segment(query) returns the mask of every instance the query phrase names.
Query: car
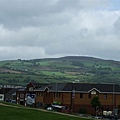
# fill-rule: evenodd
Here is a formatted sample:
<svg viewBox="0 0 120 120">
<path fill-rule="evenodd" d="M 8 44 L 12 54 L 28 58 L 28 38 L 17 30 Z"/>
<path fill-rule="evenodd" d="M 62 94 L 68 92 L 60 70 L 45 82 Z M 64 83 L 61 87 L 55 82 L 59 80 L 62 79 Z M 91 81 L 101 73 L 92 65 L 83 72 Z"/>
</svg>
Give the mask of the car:
<svg viewBox="0 0 120 120">
<path fill-rule="evenodd" d="M 52 111 L 54 109 L 52 107 L 48 107 L 47 110 Z"/>
<path fill-rule="evenodd" d="M 102 119 L 102 116 L 95 116 L 95 119 Z"/>
</svg>

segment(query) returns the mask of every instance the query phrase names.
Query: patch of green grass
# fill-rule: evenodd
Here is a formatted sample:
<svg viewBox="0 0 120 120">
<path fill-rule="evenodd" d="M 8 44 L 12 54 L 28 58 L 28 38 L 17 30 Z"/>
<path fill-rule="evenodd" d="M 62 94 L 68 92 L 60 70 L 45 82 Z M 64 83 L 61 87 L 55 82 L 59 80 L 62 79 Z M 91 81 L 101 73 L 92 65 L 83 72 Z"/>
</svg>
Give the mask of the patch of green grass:
<svg viewBox="0 0 120 120">
<path fill-rule="evenodd" d="M 1 69 L 0 76 L 0 84 L 14 84 L 25 85 L 31 81 L 34 82 L 40 82 L 44 83 L 57 82 L 59 81 L 62 82 L 66 81 L 67 82 L 69 81 L 80 80 L 80 82 L 104 82 L 111 83 L 112 80 L 117 80 L 117 84 L 118 82 L 120 85 L 120 62 L 118 61 L 108 61 L 100 59 L 95 58 L 83 57 L 65 57 L 67 58 L 55 59 L 46 59 L 26 60 L 20 60 L 22 59 L 16 60 L 0 61 L 0 71 Z"/>
<path fill-rule="evenodd" d="M 58 76 L 65 76 L 66 74 L 60 72 L 56 72 L 46 71 L 42 71 L 40 72 L 47 75 Z"/>
<path fill-rule="evenodd" d="M 79 117 L 76 117 L 64 115 L 60 115 L 53 112 L 45 112 L 38 110 L 33 109 L 17 108 L 5 106 L 0 106 L 0 119 L 3 120 L 87 120 Z"/>
</svg>

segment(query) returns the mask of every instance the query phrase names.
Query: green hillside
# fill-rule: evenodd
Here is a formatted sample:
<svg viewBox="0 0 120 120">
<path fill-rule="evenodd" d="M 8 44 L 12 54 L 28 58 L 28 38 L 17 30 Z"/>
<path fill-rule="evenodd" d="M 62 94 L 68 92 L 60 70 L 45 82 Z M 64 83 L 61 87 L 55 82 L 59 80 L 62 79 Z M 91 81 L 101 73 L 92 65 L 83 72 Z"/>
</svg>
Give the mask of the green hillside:
<svg viewBox="0 0 120 120">
<path fill-rule="evenodd" d="M 0 111 L 1 109 L 0 114 L 0 120 L 87 120 L 87 118 L 85 119 L 84 117 L 84 119 L 79 117 L 75 117 L 66 115 L 62 115 L 52 112 L 45 112 L 44 110 L 44 112 L 40 110 L 34 109 L 18 108 L 11 107 L 7 106 L 1 106 L 0 104 Z"/>
<path fill-rule="evenodd" d="M 42 82 L 46 83 L 55 82 L 88 82 L 107 83 L 120 83 L 120 61 L 106 60 L 91 57 L 75 56 L 67 56 L 69 57 L 55 58 L 42 59 L 26 60 L 20 60 L 22 59 L 16 60 L 0 61 L 0 84 L 14 84 L 25 85 L 31 81 L 34 82 Z"/>
</svg>

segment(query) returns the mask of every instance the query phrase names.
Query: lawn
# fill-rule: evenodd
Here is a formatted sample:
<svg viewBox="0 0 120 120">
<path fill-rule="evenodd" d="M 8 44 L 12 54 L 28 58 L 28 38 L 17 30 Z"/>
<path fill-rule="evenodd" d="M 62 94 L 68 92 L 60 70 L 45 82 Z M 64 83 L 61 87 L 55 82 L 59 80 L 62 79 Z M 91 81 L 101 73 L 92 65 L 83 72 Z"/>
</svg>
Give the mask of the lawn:
<svg viewBox="0 0 120 120">
<path fill-rule="evenodd" d="M 45 112 L 38 110 L 31 109 L 19 108 L 10 107 L 6 106 L 1 106 L 0 104 L 0 120 L 87 120 L 82 118 L 70 116 L 64 115 L 60 115 L 53 112 Z"/>
</svg>

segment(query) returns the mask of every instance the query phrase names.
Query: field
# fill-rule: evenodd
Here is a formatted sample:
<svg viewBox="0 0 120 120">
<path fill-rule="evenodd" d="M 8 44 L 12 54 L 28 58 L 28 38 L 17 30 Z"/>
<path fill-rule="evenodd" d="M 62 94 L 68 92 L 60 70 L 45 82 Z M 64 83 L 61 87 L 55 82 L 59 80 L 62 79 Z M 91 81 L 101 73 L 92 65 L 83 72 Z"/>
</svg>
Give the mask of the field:
<svg viewBox="0 0 120 120">
<path fill-rule="evenodd" d="M 52 112 L 45 112 L 38 110 L 33 109 L 17 108 L 5 106 L 1 106 L 0 104 L 0 120 L 87 120 L 79 117 L 75 117 L 66 115 L 62 115 Z"/>
<path fill-rule="evenodd" d="M 106 60 L 95 58 L 89 57 L 75 56 L 72 56 L 68 57 L 59 58 L 49 59 L 51 58 L 45 59 L 23 60 L 20 59 L 16 60 L 0 61 L 0 84 L 12 84 L 25 85 L 31 81 L 34 82 L 48 83 L 59 82 L 74 82 L 76 81 L 81 82 L 85 82 L 104 83 L 116 83 L 120 84 L 120 61 Z"/>
</svg>

